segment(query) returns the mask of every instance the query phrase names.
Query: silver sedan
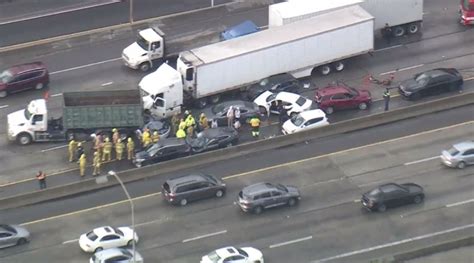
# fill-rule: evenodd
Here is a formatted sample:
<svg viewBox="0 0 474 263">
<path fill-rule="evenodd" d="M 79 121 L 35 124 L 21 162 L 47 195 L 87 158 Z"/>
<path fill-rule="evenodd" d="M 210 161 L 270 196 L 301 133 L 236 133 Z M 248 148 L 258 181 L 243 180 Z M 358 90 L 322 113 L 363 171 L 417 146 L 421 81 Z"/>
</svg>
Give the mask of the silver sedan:
<svg viewBox="0 0 474 263">
<path fill-rule="evenodd" d="M 28 242 L 30 237 L 30 233 L 24 228 L 20 226 L 16 225 L 12 225 L 0 224 L 0 248 L 3 248 L 11 246 L 20 245 Z"/>
<path fill-rule="evenodd" d="M 442 162 L 449 167 L 456 167 L 462 169 L 466 167 L 466 165 L 474 165 L 474 141 L 466 141 L 459 143 L 455 144 L 448 150 L 443 151 L 440 157 Z"/>
</svg>

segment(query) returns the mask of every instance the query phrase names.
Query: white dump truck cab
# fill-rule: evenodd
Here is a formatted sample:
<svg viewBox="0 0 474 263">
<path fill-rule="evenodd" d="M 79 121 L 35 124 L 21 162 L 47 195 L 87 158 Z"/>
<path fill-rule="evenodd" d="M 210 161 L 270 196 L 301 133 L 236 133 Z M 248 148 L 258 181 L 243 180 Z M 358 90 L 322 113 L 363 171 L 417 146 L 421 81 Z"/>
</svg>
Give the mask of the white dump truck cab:
<svg viewBox="0 0 474 263">
<path fill-rule="evenodd" d="M 155 71 L 145 76 L 139 83 L 139 88 L 143 101 L 144 110 L 150 112 L 155 117 L 161 119 L 169 117 L 176 113 L 177 114 L 181 113 L 181 108 L 183 104 L 183 87 L 180 73 L 166 63 L 164 63 Z"/>
<path fill-rule="evenodd" d="M 158 27 L 154 26 L 154 27 L 149 28 L 139 31 L 136 42 L 133 43 L 124 49 L 122 53 L 122 59 L 127 66 L 133 69 L 139 69 L 142 71 L 148 71 L 152 66 L 154 61 L 163 59 L 164 55 L 164 34 Z"/>
<path fill-rule="evenodd" d="M 8 136 L 9 140 L 14 141 L 18 141 L 21 145 L 29 144 L 36 137 L 35 133 L 47 132 L 48 128 L 48 115 L 46 105 L 46 101 L 43 99 L 37 99 L 39 100 L 34 100 L 29 103 L 26 109 L 19 110 L 15 112 L 8 114 Z"/>
</svg>

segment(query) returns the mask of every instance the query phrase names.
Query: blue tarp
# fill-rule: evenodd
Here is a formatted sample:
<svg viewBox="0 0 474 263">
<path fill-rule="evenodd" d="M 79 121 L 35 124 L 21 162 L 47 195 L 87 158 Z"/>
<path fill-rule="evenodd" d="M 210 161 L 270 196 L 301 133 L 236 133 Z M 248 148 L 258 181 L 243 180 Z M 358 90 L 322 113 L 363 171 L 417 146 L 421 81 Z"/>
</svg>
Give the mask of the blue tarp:
<svg viewBox="0 0 474 263">
<path fill-rule="evenodd" d="M 229 28 L 225 31 L 221 33 L 221 36 L 222 40 L 227 40 L 239 37 L 245 35 L 257 32 L 258 30 L 258 26 L 253 22 L 249 20 L 247 20 L 235 26 Z"/>
</svg>

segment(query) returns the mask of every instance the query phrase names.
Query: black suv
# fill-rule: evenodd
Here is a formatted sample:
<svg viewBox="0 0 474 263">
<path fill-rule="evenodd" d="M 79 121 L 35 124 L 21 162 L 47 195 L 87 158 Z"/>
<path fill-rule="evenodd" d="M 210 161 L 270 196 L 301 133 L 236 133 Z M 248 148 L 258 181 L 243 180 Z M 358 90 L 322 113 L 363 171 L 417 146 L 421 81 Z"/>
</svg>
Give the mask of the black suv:
<svg viewBox="0 0 474 263">
<path fill-rule="evenodd" d="M 259 214 L 265 209 L 283 205 L 294 206 L 300 199 L 300 192 L 296 187 L 292 186 L 288 186 L 280 184 L 275 185 L 268 183 L 258 183 L 245 187 L 239 194 L 238 204 L 244 212 L 252 212 L 256 214 Z"/>
<path fill-rule="evenodd" d="M 149 164 L 172 159 L 185 156 L 191 154 L 191 148 L 184 139 L 171 138 L 167 138 L 161 140 L 154 144 L 148 147 L 144 150 L 136 153 L 135 158 L 133 162 L 136 167 L 141 167 Z"/>
<path fill-rule="evenodd" d="M 225 194 L 226 186 L 223 181 L 207 174 L 192 174 L 188 175 L 176 177 L 169 179 L 162 185 L 163 195 L 162 195 L 165 200 L 172 204 L 178 204 L 184 207 L 189 201 L 193 201 L 213 197 L 221 197 Z"/>
<path fill-rule="evenodd" d="M 261 80 L 257 83 L 250 86 L 248 92 L 248 99 L 252 101 L 254 100 L 265 91 L 270 91 L 276 93 L 283 91 L 297 93 L 298 89 L 302 87 L 298 79 L 295 78 L 291 75 L 287 73 L 282 74 L 274 75 L 267 78 Z"/>
</svg>

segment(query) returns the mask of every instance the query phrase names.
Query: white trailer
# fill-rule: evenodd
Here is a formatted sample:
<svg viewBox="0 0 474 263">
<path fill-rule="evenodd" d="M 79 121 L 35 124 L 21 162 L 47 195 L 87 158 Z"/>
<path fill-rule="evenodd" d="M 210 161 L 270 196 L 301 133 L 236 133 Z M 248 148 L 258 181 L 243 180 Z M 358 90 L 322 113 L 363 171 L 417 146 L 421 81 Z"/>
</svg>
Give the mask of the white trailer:
<svg viewBox="0 0 474 263">
<path fill-rule="evenodd" d="M 392 29 L 393 35 L 397 37 L 403 36 L 407 33 L 414 34 L 419 32 L 423 18 L 423 0 L 330 0 L 326 1 L 304 0 L 287 0 L 289 1 L 275 4 L 269 6 L 269 28 L 276 26 L 280 26 L 285 24 L 315 16 L 348 6 L 359 5 L 375 17 L 375 23 L 374 30 L 379 31 L 383 29 L 387 23 Z"/>
<path fill-rule="evenodd" d="M 311 75 L 316 70 L 325 75 L 330 73 L 332 69 L 339 71 L 344 70 L 344 60 L 359 55 L 367 53 L 373 50 L 373 36 L 374 18 L 359 6 L 353 6 L 292 23 L 279 27 L 275 27 L 245 36 L 230 40 L 209 45 L 180 53 L 177 62 L 177 70 L 182 77 L 182 83 L 175 83 L 173 89 L 181 85 L 187 95 L 198 102 L 198 106 L 204 107 L 209 101 L 213 103 L 219 101 L 221 94 L 228 91 L 239 90 L 268 76 L 287 72 L 298 78 Z M 151 92 L 152 88 L 140 87 L 147 90 L 148 94 L 155 93 L 155 98 L 160 96 L 160 105 L 167 104 L 166 101 L 177 101 L 172 98 L 165 98 L 166 93 L 156 85 L 155 92 Z M 153 75 L 154 83 L 168 83 L 165 74 L 160 75 L 158 70 Z"/>
</svg>

